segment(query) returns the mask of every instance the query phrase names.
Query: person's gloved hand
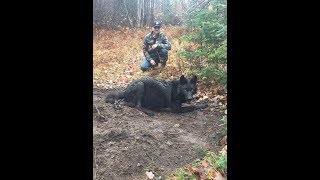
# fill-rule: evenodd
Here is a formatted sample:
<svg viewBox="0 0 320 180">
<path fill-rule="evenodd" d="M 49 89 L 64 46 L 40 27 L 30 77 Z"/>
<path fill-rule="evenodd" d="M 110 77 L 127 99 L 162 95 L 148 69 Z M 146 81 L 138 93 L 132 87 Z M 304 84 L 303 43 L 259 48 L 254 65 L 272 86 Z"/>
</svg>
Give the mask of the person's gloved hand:
<svg viewBox="0 0 320 180">
<path fill-rule="evenodd" d="M 152 59 L 151 58 L 150 62 L 153 66 L 154 65 L 157 63 Z"/>
<path fill-rule="evenodd" d="M 152 49 L 154 49 L 158 47 L 158 44 L 153 44 L 152 47 Z"/>
</svg>

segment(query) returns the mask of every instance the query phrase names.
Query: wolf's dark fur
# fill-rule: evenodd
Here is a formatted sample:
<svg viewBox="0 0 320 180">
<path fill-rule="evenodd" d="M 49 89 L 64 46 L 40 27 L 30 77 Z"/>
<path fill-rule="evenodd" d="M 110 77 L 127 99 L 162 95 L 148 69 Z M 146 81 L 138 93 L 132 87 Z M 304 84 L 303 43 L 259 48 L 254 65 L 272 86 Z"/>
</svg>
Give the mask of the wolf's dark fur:
<svg viewBox="0 0 320 180">
<path fill-rule="evenodd" d="M 208 104 L 195 105 L 186 107 L 182 107 L 182 103 L 189 102 L 193 99 L 193 95 L 197 93 L 197 76 L 194 75 L 191 79 L 187 79 L 182 75 L 179 80 L 172 80 L 168 81 L 156 79 L 151 77 L 146 77 L 135 80 L 130 83 L 124 91 L 114 92 L 107 95 L 105 101 L 108 103 L 114 103 L 118 99 L 123 99 L 130 107 L 135 107 L 149 115 L 153 115 L 153 112 L 149 110 L 160 110 L 168 107 L 170 111 L 179 113 L 184 112 L 188 112 L 208 107 Z"/>
</svg>

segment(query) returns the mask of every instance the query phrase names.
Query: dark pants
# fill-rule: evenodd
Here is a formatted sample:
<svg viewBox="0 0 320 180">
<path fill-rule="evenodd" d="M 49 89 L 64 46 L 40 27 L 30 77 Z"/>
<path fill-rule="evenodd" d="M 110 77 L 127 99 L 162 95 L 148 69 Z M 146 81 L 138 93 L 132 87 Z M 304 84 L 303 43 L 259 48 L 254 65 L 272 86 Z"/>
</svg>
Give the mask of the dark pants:
<svg viewBox="0 0 320 180">
<path fill-rule="evenodd" d="M 159 62 L 160 63 L 164 66 L 166 65 L 166 61 L 168 60 L 168 50 L 166 49 L 160 49 L 160 50 L 153 52 L 149 52 L 150 55 L 152 59 L 156 62 L 155 66 L 157 66 Z M 150 62 L 145 59 L 147 58 L 144 58 L 141 64 L 141 70 L 144 71 L 145 71 L 149 69 L 154 66 L 150 63 Z"/>
</svg>

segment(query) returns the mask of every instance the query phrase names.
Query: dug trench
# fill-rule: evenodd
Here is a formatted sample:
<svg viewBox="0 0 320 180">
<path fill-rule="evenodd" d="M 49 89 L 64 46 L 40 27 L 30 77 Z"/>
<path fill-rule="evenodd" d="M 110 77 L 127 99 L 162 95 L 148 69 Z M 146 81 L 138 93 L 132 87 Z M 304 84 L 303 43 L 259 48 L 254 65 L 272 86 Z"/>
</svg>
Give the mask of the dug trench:
<svg viewBox="0 0 320 180">
<path fill-rule="evenodd" d="M 109 90 L 101 88 L 94 88 L 93 95 L 93 167 L 94 179 L 105 180 L 129 180 L 138 180 L 145 179 L 145 171 L 151 171 L 157 176 L 167 177 L 177 169 L 201 159 L 203 155 L 204 150 L 209 150 L 217 152 L 221 149 L 222 128 L 220 120 L 225 113 L 217 106 L 210 104 L 208 108 L 201 110 L 181 114 L 177 114 L 168 112 L 158 112 L 155 116 L 151 117 L 134 108 L 117 104 L 104 103 L 104 99 Z"/>
</svg>

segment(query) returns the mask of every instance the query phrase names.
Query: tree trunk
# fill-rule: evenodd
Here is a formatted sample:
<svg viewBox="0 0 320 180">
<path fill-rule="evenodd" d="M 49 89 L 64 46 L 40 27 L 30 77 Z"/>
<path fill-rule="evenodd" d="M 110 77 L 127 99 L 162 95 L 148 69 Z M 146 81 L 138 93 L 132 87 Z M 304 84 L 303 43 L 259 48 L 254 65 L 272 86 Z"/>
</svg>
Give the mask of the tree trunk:
<svg viewBox="0 0 320 180">
<path fill-rule="evenodd" d="M 149 21 L 150 25 L 154 20 L 154 0 L 151 0 L 151 8 L 150 6 L 151 10 L 150 17 L 150 23 Z"/>
<path fill-rule="evenodd" d="M 150 4 L 150 0 L 144 0 L 144 7 L 143 5 L 144 9 L 143 22 L 142 24 L 144 28 L 147 24 L 149 14 Z"/>
<path fill-rule="evenodd" d="M 137 9 L 137 16 L 136 27 L 140 27 L 141 14 L 141 10 L 140 12 L 141 8 L 140 6 L 141 4 L 141 0 L 138 0 Z"/>
<path fill-rule="evenodd" d="M 133 26 L 133 24 L 128 11 L 125 0 L 123 0 L 124 7 L 126 12 L 126 16 L 127 16 L 129 23 L 129 27 L 132 28 Z"/>
<path fill-rule="evenodd" d="M 138 19 L 137 26 L 141 28 L 142 26 L 143 28 L 143 24 L 145 15 L 145 8 L 144 10 L 145 4 L 145 0 L 138 0 Z"/>
</svg>

